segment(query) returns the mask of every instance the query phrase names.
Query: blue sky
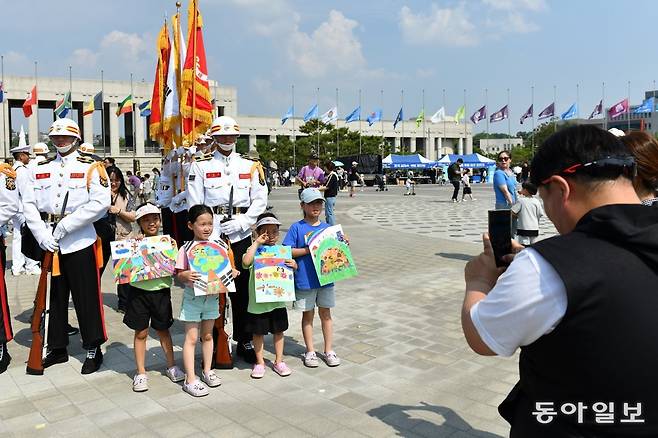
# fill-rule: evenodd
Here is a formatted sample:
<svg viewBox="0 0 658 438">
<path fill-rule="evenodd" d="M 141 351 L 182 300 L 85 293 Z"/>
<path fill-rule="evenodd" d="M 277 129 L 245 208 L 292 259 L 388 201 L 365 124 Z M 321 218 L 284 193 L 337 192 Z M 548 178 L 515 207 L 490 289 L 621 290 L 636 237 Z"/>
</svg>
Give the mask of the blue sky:
<svg viewBox="0 0 658 438">
<path fill-rule="evenodd" d="M 508 87 L 511 91 L 510 113 L 512 133 L 521 128 L 517 120 L 530 104 L 530 87 L 534 85 L 535 115 L 553 100 L 553 85 L 557 86 L 557 113 L 564 112 L 576 99 L 576 83 L 579 87 L 580 116 L 587 116 L 600 98 L 604 81 L 607 107 L 624 98 L 631 80 L 631 102 L 639 103 L 658 75 L 654 24 L 658 18 L 658 3 L 650 0 L 627 2 L 604 0 L 555 0 L 381 1 L 199 0 L 205 23 L 205 38 L 210 77 L 238 89 L 239 114 L 281 116 L 291 104 L 290 87 L 295 84 L 296 115 L 301 115 L 315 102 L 316 88 L 320 86 L 320 113 L 335 104 L 336 87 L 339 91 L 339 114 L 344 116 L 357 105 L 358 89 L 362 89 L 362 115 L 380 106 L 380 90 L 384 89 L 384 118 L 392 120 L 399 109 L 403 89 L 405 118 L 415 118 L 421 108 L 424 88 L 426 114 L 430 115 L 442 105 L 442 89 L 446 89 L 446 110 L 451 115 L 463 102 L 463 90 L 467 89 L 467 116 L 484 104 L 484 89 L 488 89 L 489 114 L 506 104 Z M 68 65 L 72 65 L 74 77 L 99 77 L 102 68 L 106 79 L 129 79 L 129 74 L 152 81 L 155 65 L 155 40 L 165 13 L 173 15 L 176 3 L 158 0 L 70 1 L 65 2 L 1 0 L 4 21 L 0 31 L 0 51 L 4 56 L 5 74 L 33 75 L 33 61 L 38 60 L 40 76 L 68 77 Z M 506 121 L 491 125 L 490 131 L 507 132 Z M 482 122 L 476 131 L 486 128 Z"/>
</svg>

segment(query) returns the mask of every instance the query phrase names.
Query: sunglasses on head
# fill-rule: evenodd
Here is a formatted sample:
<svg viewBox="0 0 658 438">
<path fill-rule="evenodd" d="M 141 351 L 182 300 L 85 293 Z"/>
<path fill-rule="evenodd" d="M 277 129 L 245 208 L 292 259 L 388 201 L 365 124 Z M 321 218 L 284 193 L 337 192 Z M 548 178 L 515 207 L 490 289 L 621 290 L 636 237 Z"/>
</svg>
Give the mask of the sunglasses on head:
<svg viewBox="0 0 658 438">
<path fill-rule="evenodd" d="M 556 175 L 563 176 L 571 176 L 578 172 L 594 176 L 610 175 L 615 173 L 619 175 L 624 174 L 632 178 L 636 175 L 636 164 L 633 156 L 609 156 L 604 158 L 585 163 L 574 164 L 556 173 L 541 181 L 541 186 L 549 183 L 551 178 Z"/>
</svg>

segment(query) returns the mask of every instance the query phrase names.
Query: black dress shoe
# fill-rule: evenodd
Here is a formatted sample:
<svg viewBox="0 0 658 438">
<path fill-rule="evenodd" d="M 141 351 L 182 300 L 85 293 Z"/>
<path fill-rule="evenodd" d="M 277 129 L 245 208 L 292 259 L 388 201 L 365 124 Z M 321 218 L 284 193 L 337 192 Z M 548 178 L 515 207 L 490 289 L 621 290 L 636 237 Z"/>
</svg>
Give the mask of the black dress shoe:
<svg viewBox="0 0 658 438">
<path fill-rule="evenodd" d="M 255 351 L 250 341 L 246 343 L 238 343 L 237 348 L 237 354 L 243 358 L 247 363 L 252 364 L 256 364 L 256 358 Z"/>
<path fill-rule="evenodd" d="M 88 350 L 86 358 L 81 370 L 81 374 L 90 374 L 96 372 L 100 367 L 103 361 L 103 355 L 100 347 L 96 347 L 96 348 Z"/>
<path fill-rule="evenodd" d="M 9 353 L 6 349 L 6 347 L 4 347 L 4 349 L 2 353 L 2 359 L 0 359 L 0 374 L 4 373 L 7 369 L 11 361 L 11 357 Z"/>
<path fill-rule="evenodd" d="M 79 329 L 70 325 L 71 324 L 67 324 L 67 332 L 68 336 L 73 336 L 79 333 Z"/>
<path fill-rule="evenodd" d="M 43 367 L 46 368 L 59 363 L 64 363 L 68 361 L 69 357 L 66 348 L 62 349 L 54 349 L 49 352 L 43 360 Z"/>
</svg>

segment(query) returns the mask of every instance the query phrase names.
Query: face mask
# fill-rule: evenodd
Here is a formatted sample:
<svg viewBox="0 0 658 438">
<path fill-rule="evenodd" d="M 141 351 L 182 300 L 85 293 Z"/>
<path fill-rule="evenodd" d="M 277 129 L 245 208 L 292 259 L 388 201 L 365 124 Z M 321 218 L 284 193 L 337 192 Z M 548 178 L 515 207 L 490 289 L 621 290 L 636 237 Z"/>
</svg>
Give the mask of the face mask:
<svg viewBox="0 0 658 438">
<path fill-rule="evenodd" d="M 228 151 L 232 151 L 235 146 L 235 143 L 228 144 L 224 144 L 216 142 L 216 143 L 220 149 L 227 152 Z"/>
<path fill-rule="evenodd" d="M 55 146 L 59 154 L 65 154 L 69 152 L 75 145 L 75 141 L 70 144 L 65 146 L 60 146 L 62 147 L 55 145 Z"/>
</svg>

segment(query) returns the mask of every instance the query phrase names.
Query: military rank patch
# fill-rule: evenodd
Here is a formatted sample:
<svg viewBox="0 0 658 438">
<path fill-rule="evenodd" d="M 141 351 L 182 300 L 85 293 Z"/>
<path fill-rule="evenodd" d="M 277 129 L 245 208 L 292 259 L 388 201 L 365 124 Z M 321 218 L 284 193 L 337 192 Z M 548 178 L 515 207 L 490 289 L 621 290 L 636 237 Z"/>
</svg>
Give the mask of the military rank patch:
<svg viewBox="0 0 658 438">
<path fill-rule="evenodd" d="M 6 189 L 8 190 L 12 190 L 12 191 L 16 189 L 15 178 L 10 177 L 6 177 Z"/>
<path fill-rule="evenodd" d="M 194 174 L 190 174 L 188 177 L 188 181 L 195 181 L 195 176 Z"/>
</svg>

